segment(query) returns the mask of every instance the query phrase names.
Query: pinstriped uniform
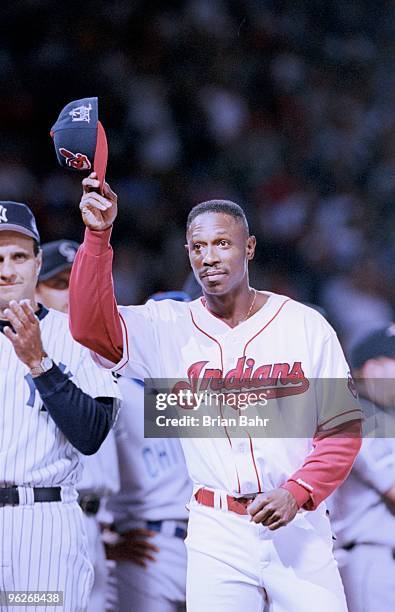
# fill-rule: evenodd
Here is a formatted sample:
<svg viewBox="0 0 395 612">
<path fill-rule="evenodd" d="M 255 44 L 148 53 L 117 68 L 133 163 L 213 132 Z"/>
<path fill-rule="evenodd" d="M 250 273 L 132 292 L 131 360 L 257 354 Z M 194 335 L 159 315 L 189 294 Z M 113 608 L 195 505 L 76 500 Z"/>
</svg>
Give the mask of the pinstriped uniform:
<svg viewBox="0 0 395 612">
<path fill-rule="evenodd" d="M 0 332 L 0 487 L 19 486 L 20 506 L 0 506 L 0 590 L 60 590 L 64 592 L 64 611 L 75 612 L 86 608 L 92 581 L 92 568 L 88 559 L 81 511 L 77 503 L 75 486 L 81 475 L 80 454 L 67 440 L 57 427 L 44 406 L 27 368 L 17 357 L 10 341 Z M 73 340 L 69 330 L 67 316 L 56 311 L 43 309 L 40 319 L 40 328 L 44 350 L 78 387 L 93 397 L 120 397 L 111 375 L 95 365 L 86 349 Z M 33 503 L 33 487 L 47 487 L 62 486 L 61 502 Z"/>
</svg>

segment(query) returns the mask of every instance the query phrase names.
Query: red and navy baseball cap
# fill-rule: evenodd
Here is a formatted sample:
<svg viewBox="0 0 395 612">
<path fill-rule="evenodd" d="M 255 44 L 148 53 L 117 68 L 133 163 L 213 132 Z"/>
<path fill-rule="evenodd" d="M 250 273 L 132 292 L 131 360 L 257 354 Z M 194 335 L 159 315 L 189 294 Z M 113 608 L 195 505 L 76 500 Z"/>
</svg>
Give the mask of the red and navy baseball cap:
<svg viewBox="0 0 395 612">
<path fill-rule="evenodd" d="M 17 232 L 33 238 L 40 245 L 40 236 L 37 227 L 35 218 L 31 210 L 26 204 L 12 201 L 0 201 L 0 230 Z"/>
<path fill-rule="evenodd" d="M 108 148 L 106 135 L 103 126 L 98 118 L 98 97 L 92 97 L 73 101 L 66 105 L 61 111 L 57 120 L 51 129 L 50 134 L 53 140 L 58 161 L 62 167 L 74 169 L 80 171 L 95 171 L 100 182 L 100 188 L 103 192 L 108 156 Z"/>
</svg>

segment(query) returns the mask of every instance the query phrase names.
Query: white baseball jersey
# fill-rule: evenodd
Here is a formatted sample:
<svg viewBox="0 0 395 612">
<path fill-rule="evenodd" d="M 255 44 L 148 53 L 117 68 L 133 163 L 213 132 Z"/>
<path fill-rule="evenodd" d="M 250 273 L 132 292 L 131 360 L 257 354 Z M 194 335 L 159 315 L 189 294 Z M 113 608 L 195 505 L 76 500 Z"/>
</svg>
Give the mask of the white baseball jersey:
<svg viewBox="0 0 395 612">
<path fill-rule="evenodd" d="M 210 313 L 201 299 L 188 303 L 165 300 L 157 302 L 151 300 L 142 306 L 119 307 L 124 337 L 124 355 L 122 361 L 113 369 L 128 377 L 143 378 L 189 379 L 194 389 L 215 389 L 215 379 L 224 379 L 229 388 L 235 385 L 234 391 L 261 389 L 265 381 L 272 380 L 277 388 L 294 377 L 294 390 L 285 392 L 281 404 L 270 401 L 271 411 L 293 410 L 300 428 L 300 437 L 288 438 L 254 438 L 246 431 L 246 438 L 181 438 L 189 473 L 196 488 L 202 486 L 242 495 L 275 488 L 283 484 L 296 469 L 300 468 L 312 447 L 312 437 L 317 427 L 330 428 L 360 417 L 360 409 L 351 392 L 343 393 L 339 401 L 324 389 L 318 396 L 314 385 L 308 382 L 313 379 L 336 378 L 347 381 L 349 370 L 335 332 L 322 316 L 314 310 L 284 296 L 266 292 L 268 299 L 264 306 L 247 320 L 232 328 L 219 318 Z"/>
<path fill-rule="evenodd" d="M 0 486 L 23 485 L 42 487 L 73 485 L 79 480 L 81 468 L 78 451 L 72 446 L 58 428 L 45 408 L 27 367 L 17 356 L 11 343 L 4 334 L 0 332 Z M 67 315 L 54 310 L 43 309 L 40 321 L 40 327 L 44 349 L 62 371 L 66 373 L 77 386 L 93 397 L 119 397 L 117 386 L 111 374 L 98 367 L 92 360 L 88 351 L 73 339 L 69 330 Z"/>
<path fill-rule="evenodd" d="M 115 428 L 120 470 L 121 486 L 120 493 L 110 498 L 107 505 L 109 510 L 113 513 L 115 522 L 126 529 L 128 520 L 142 519 L 146 521 L 169 520 L 181 520 L 187 518 L 186 504 L 190 499 L 192 488 L 191 482 L 188 476 L 182 449 L 178 439 L 144 439 L 144 385 L 139 381 L 122 377 L 118 381 L 120 391 L 123 397 L 123 404 Z"/>
</svg>

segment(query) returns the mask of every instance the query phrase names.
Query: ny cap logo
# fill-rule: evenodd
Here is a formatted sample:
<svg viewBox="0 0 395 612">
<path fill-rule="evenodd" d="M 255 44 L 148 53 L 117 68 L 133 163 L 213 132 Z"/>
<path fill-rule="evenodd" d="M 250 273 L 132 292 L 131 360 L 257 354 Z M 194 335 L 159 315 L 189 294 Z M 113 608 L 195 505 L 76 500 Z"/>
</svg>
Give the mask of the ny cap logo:
<svg viewBox="0 0 395 612">
<path fill-rule="evenodd" d="M 61 243 L 59 247 L 59 253 L 64 257 L 65 257 L 68 263 L 73 263 L 76 254 L 76 250 L 73 246 L 68 243 Z"/>
<path fill-rule="evenodd" d="M 4 206 L 0 205 L 0 223 L 9 221 L 6 215 L 7 210 Z"/>
<path fill-rule="evenodd" d="M 69 113 L 69 114 L 72 118 L 72 122 L 78 122 L 85 121 L 89 123 L 90 121 L 90 111 L 92 110 L 92 106 L 90 103 L 88 106 L 84 105 L 79 106 L 72 109 Z"/>
</svg>

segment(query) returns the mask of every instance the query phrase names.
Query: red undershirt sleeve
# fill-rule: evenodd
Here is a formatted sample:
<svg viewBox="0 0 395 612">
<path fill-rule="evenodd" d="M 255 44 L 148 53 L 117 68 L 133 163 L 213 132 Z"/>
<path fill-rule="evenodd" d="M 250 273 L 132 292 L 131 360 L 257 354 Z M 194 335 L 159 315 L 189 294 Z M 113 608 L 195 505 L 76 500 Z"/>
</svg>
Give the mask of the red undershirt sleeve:
<svg viewBox="0 0 395 612">
<path fill-rule="evenodd" d="M 109 242 L 112 228 L 102 231 L 92 231 L 87 228 L 85 232 L 85 238 L 76 255 L 71 272 L 69 291 L 69 318 L 70 330 L 74 339 L 94 352 L 114 363 L 118 363 L 122 357 L 123 351 L 123 344 L 122 329 L 114 292 L 112 273 L 113 250 Z"/>
<path fill-rule="evenodd" d="M 335 428 L 317 433 L 313 441 L 313 450 L 306 458 L 302 467 L 293 474 L 282 487 L 290 492 L 295 498 L 299 507 L 308 510 L 314 510 L 347 478 L 361 446 L 361 420 L 353 420 L 342 424 Z"/>
</svg>

